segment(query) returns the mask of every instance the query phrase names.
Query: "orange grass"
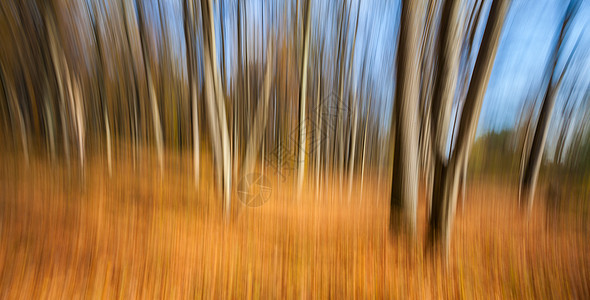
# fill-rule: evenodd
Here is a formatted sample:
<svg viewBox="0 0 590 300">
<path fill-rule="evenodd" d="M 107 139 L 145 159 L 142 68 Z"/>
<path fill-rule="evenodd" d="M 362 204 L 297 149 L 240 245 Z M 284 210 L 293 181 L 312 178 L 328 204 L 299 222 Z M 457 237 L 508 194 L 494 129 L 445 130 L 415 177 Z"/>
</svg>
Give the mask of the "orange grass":
<svg viewBox="0 0 590 300">
<path fill-rule="evenodd" d="M 290 180 L 276 180 L 269 174 L 274 187 L 268 203 L 258 208 L 244 208 L 234 192 L 232 221 L 226 225 L 221 214 L 221 201 L 216 199 L 211 169 L 206 163 L 202 172 L 201 189 L 197 190 L 193 182 L 190 155 L 169 154 L 164 174 L 160 175 L 153 159 L 142 158 L 144 162 L 134 170 L 130 156 L 117 155 L 112 179 L 107 175 L 105 159 L 97 155 L 88 162 L 83 176 L 75 163 L 68 169 L 61 163 L 52 163 L 42 159 L 33 160 L 28 170 L 15 155 L 3 155 L 0 182 L 0 299 L 78 298 L 102 298 L 106 299 L 161 298 L 313 298 L 317 299 L 366 298 L 589 298 L 590 271 L 588 231 L 566 215 L 562 219 L 565 225 L 546 231 L 543 204 L 537 206 L 530 223 L 525 223 L 514 203 L 515 189 L 501 184 L 475 182 L 468 188 L 465 208 L 459 208 L 454 228 L 448 268 L 444 269 L 438 260 L 424 254 L 425 212 L 422 195 L 419 211 L 419 236 L 414 246 L 400 245 L 388 238 L 389 194 L 389 179 L 381 179 L 382 187 L 377 187 L 377 177 L 367 176 L 363 202 L 356 196 L 339 199 L 339 184 L 325 184 L 320 199 L 315 199 L 315 189 L 308 185 L 301 201 L 296 201 Z"/>
</svg>

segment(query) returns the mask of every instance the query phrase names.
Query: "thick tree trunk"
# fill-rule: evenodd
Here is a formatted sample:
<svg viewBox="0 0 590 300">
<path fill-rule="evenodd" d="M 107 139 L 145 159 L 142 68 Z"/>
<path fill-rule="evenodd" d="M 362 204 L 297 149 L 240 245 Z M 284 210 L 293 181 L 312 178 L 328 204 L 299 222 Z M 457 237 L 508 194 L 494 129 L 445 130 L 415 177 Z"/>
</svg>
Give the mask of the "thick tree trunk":
<svg viewBox="0 0 590 300">
<path fill-rule="evenodd" d="M 452 107 L 456 89 L 459 66 L 459 57 L 461 46 L 461 42 L 462 18 L 460 14 L 460 1 L 456 0 L 448 0 L 444 1 L 440 27 L 439 38 L 436 45 L 438 55 L 432 102 L 432 108 L 431 113 L 432 115 L 431 128 L 433 152 L 437 160 L 446 158 L 448 134 Z"/>
<path fill-rule="evenodd" d="M 432 212 L 429 220 L 428 237 L 428 243 L 430 248 L 437 246 L 442 247 L 444 258 L 448 259 L 451 232 L 456 205 L 459 179 L 463 169 L 463 165 L 472 140 L 472 136 L 476 131 L 483 100 L 493 65 L 504 19 L 510 0 L 496 0 L 492 4 L 479 53 L 477 57 L 471 81 L 464 105 L 457 135 L 457 142 L 447 163 L 439 157 L 435 157 Z"/>
<path fill-rule="evenodd" d="M 416 234 L 416 215 L 418 195 L 418 126 L 419 122 L 418 111 L 419 88 L 420 76 L 418 67 L 419 63 L 419 48 L 422 26 L 422 16 L 424 1 L 404 0 L 402 4 L 397 63 L 397 75 L 394 106 L 395 136 L 395 143 L 390 214 L 390 231 L 393 236 L 403 232 L 413 238 Z"/>
<path fill-rule="evenodd" d="M 434 177 L 432 195 L 432 212 L 429 221 L 429 233 L 428 237 L 429 247 L 436 246 L 443 246 L 443 257 L 447 257 L 450 244 L 451 229 L 455 213 L 460 172 L 463 160 L 459 160 L 457 164 L 453 163 L 448 165 L 443 161 L 436 159 L 434 168 L 435 172 Z M 435 245 L 436 242 L 440 242 L 442 245 Z"/>
</svg>

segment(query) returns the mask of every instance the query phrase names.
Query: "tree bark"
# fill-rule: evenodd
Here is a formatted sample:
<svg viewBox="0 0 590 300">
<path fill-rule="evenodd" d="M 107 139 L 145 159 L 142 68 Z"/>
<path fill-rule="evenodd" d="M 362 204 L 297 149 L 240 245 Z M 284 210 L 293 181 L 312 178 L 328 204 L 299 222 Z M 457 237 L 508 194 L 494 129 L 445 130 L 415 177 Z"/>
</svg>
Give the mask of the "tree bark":
<svg viewBox="0 0 590 300">
<path fill-rule="evenodd" d="M 416 215 L 418 195 L 418 126 L 419 122 L 418 113 L 419 85 L 420 79 L 419 68 L 419 46 L 422 29 L 422 12 L 425 0 L 404 0 L 402 2 L 398 52 L 397 57 L 397 76 L 395 94 L 394 110 L 395 132 L 395 143 L 390 213 L 390 233 L 394 236 L 404 232 L 413 239 L 416 234 Z"/>
<path fill-rule="evenodd" d="M 298 200 L 301 195 L 303 183 L 305 167 L 306 132 L 306 113 L 307 79 L 307 71 L 309 55 L 310 31 L 311 16 L 310 6 L 311 0 L 306 0 L 305 26 L 301 70 L 301 75 L 299 95 L 299 131 L 298 160 L 297 195 Z"/>
<path fill-rule="evenodd" d="M 218 130 L 219 135 L 215 135 L 215 130 L 213 130 L 211 135 L 214 140 L 216 136 L 221 138 L 220 142 L 216 148 L 218 149 L 215 154 L 217 158 L 216 160 L 222 165 L 222 170 L 224 214 L 228 222 L 231 210 L 231 180 L 232 178 L 231 157 L 229 145 L 229 136 L 226 112 L 217 64 L 216 55 L 215 30 L 213 16 L 213 5 L 211 0 L 202 0 L 201 5 L 201 10 L 203 23 L 204 49 L 204 67 L 206 71 L 205 78 L 209 115 Z"/>
<path fill-rule="evenodd" d="M 159 112 L 158 103 L 150 67 L 151 63 L 149 57 L 148 47 L 146 39 L 146 35 L 145 31 L 147 26 L 144 21 L 142 0 L 138 0 L 136 8 L 137 12 L 139 31 L 139 35 L 141 44 L 142 54 L 144 65 L 144 72 L 145 72 L 148 95 L 150 102 L 152 114 L 152 119 L 154 131 L 160 174 L 163 174 L 164 161 L 162 127 Z"/>
<path fill-rule="evenodd" d="M 459 180 L 467 152 L 476 130 L 483 100 L 494 62 L 503 23 L 510 0 L 495 0 L 492 4 L 473 73 L 471 82 L 466 98 L 462 113 L 456 140 L 457 142 L 449 158 L 448 163 L 439 157 L 435 159 L 432 211 L 429 222 L 428 235 L 428 243 L 430 249 L 436 246 L 442 247 L 444 258 L 448 261 L 451 231 L 455 213 Z"/>
<path fill-rule="evenodd" d="M 184 18 L 185 44 L 186 43 L 187 70 L 189 85 L 189 95 L 192 108 L 193 146 L 193 162 L 195 186 L 199 187 L 200 159 L 200 147 L 199 124 L 197 100 L 197 84 L 196 71 L 197 71 L 195 59 L 196 53 L 194 37 L 196 32 L 195 19 L 195 12 L 193 0 L 185 0 L 183 8 Z"/>
<path fill-rule="evenodd" d="M 268 106 L 270 98 L 270 92 L 272 80 L 273 61 L 270 54 L 267 59 L 263 88 L 262 99 L 259 99 L 253 126 L 246 146 L 246 153 L 243 161 L 242 174 L 242 178 L 254 171 L 257 154 L 259 153 L 267 123 L 268 115 Z M 272 40 L 270 37 L 267 42 L 269 43 L 267 53 L 271 54 L 273 50 Z"/>
<path fill-rule="evenodd" d="M 573 16 L 579 6 L 580 1 L 572 0 L 567 9 L 560 30 L 557 41 L 554 47 L 550 58 L 548 72 L 550 72 L 549 81 L 545 93 L 538 121 L 535 129 L 531 148 L 529 154 L 526 158 L 524 170 L 520 181 L 519 196 L 525 199 L 519 199 L 519 203 L 522 203 L 522 209 L 526 211 L 527 217 L 531 213 L 534 201 L 534 194 L 540 168 L 550 122 L 557 94 L 562 81 L 565 70 L 570 61 L 571 55 L 556 83 L 553 80 L 559 56 L 562 50 L 562 44 Z"/>
</svg>

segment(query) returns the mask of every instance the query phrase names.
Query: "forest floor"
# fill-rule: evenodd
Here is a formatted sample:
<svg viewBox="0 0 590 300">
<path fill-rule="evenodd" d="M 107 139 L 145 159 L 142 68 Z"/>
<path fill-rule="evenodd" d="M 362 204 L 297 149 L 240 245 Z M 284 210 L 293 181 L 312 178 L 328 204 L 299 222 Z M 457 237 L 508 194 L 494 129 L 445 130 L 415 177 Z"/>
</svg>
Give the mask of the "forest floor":
<svg viewBox="0 0 590 300">
<path fill-rule="evenodd" d="M 540 200 L 529 222 L 517 210 L 514 186 L 500 183 L 474 181 L 468 186 L 465 206 L 458 207 L 447 268 L 423 250 L 426 220 L 423 194 L 420 199 L 417 239 L 413 245 L 396 243 L 388 237 L 389 199 L 389 179 L 378 180 L 376 176 L 367 176 L 361 200 L 356 179 L 352 197 L 338 197 L 348 191 L 337 184 L 325 184 L 318 198 L 312 184 L 306 184 L 301 200 L 297 201 L 289 179 L 270 180 L 271 192 L 267 202 L 258 207 L 246 207 L 234 190 L 232 218 L 228 223 L 223 218 L 221 201 L 216 197 L 211 168 L 204 163 L 199 190 L 195 186 L 190 155 L 169 154 L 162 175 L 154 160 L 143 158 L 134 166 L 132 157 L 121 152 L 113 164 L 113 174 L 109 177 L 104 156 L 90 155 L 82 173 L 78 164 L 53 163 L 44 158 L 33 158 L 27 168 L 21 159 L 11 154 L 0 155 L 0 299 L 84 298 L 120 299 L 151 298 L 280 298 L 340 299 L 345 298 L 556 298 L 590 298 L 590 238 L 587 219 L 581 220 L 576 213 L 565 212 L 548 226 L 544 203 Z"/>
</svg>

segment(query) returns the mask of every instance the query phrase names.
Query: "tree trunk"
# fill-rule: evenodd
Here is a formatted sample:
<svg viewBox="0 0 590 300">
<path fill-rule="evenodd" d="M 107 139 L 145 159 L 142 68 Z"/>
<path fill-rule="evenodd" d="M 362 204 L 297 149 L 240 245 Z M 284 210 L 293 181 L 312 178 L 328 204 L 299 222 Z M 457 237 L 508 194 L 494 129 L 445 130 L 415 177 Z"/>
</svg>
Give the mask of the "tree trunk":
<svg viewBox="0 0 590 300">
<path fill-rule="evenodd" d="M 270 98 L 270 93 L 272 78 L 273 62 L 270 54 L 267 58 L 263 89 L 262 99 L 259 100 L 254 121 L 254 124 L 250 133 L 246 148 L 246 153 L 243 161 L 242 174 L 242 178 L 247 175 L 253 172 L 255 167 L 257 154 L 259 153 L 263 138 L 268 117 L 268 106 Z M 272 39 L 270 37 L 267 42 L 269 43 L 267 53 L 272 53 L 273 51 Z"/>
<path fill-rule="evenodd" d="M 195 186 L 199 188 L 200 158 L 200 147 L 199 124 L 197 100 L 197 84 L 196 71 L 197 71 L 195 59 L 196 53 L 194 37 L 196 32 L 195 19 L 195 12 L 193 0 L 185 0 L 183 8 L 184 18 L 185 42 L 186 44 L 187 70 L 189 85 L 189 95 L 192 108 L 193 146 L 193 161 Z"/>
<path fill-rule="evenodd" d="M 218 162 L 222 165 L 224 212 L 227 222 L 229 220 L 231 209 L 231 178 L 232 180 L 231 156 L 229 146 L 229 136 L 224 98 L 217 66 L 216 54 L 215 31 L 213 16 L 213 5 L 211 0 L 202 0 L 201 5 L 201 10 L 203 23 L 204 49 L 204 67 L 206 71 L 205 78 L 207 94 L 207 101 L 209 108 L 209 116 L 217 126 L 219 135 L 211 134 L 213 138 L 221 136 L 221 140 L 217 147 L 218 149 L 215 154 Z"/>
<path fill-rule="evenodd" d="M 84 171 L 85 153 L 85 126 L 84 107 L 78 79 L 77 77 L 74 77 L 72 87 L 73 88 L 72 95 L 73 99 L 72 100 L 75 108 L 74 113 L 75 114 L 76 130 L 78 141 L 78 147 L 80 162 L 80 166 L 82 171 Z"/>
<path fill-rule="evenodd" d="M 402 4 L 397 63 L 397 75 L 394 106 L 395 136 L 395 147 L 393 167 L 390 215 L 390 231 L 393 236 L 405 232 L 409 237 L 414 238 L 416 234 L 416 215 L 418 195 L 418 127 L 419 71 L 419 58 L 418 54 L 422 27 L 422 15 L 424 0 L 403 0 Z"/>
<path fill-rule="evenodd" d="M 440 157 L 435 157 L 433 192 L 432 197 L 432 211 L 429 222 L 428 235 L 428 244 L 430 249 L 436 246 L 442 247 L 444 258 L 448 261 L 451 231 L 455 212 L 459 179 L 472 138 L 471 137 L 476 131 L 483 100 L 493 65 L 504 19 L 510 0 L 497 0 L 492 3 L 487 23 L 482 40 L 481 46 L 476 60 L 471 82 L 465 101 L 457 135 L 457 142 L 447 163 Z"/>
<path fill-rule="evenodd" d="M 541 164 L 550 122 L 557 94 L 562 81 L 566 69 L 571 59 L 571 55 L 566 63 L 556 83 L 552 82 L 554 77 L 559 55 L 562 51 L 562 46 L 564 38 L 568 30 L 571 20 L 581 1 L 572 0 L 567 9 L 560 30 L 559 34 L 551 55 L 547 71 L 550 72 L 549 81 L 545 93 L 538 121 L 535 129 L 530 152 L 527 158 L 520 182 L 519 194 L 524 200 L 519 199 L 519 203 L 523 203 L 522 208 L 526 211 L 526 215 L 530 215 L 533 206 L 535 189 Z"/>
<path fill-rule="evenodd" d="M 355 91 L 351 88 L 352 100 L 352 108 L 351 106 L 353 117 L 352 121 L 351 136 L 351 147 L 350 154 L 348 160 L 349 165 L 348 176 L 348 192 L 347 196 L 348 198 L 348 202 L 350 202 L 352 191 L 353 181 L 354 175 L 355 157 L 357 141 L 358 114 L 357 101 L 357 95 Z M 354 67 L 354 57 L 355 53 L 356 37 L 358 28 L 358 24 L 360 9 L 360 1 L 359 6 L 357 10 L 356 22 L 354 35 L 349 70 L 351 74 Z M 353 77 L 349 73 L 349 81 Z"/>
<path fill-rule="evenodd" d="M 303 54 L 301 68 L 301 75 L 299 95 L 299 131 L 298 160 L 297 195 L 298 200 L 301 195 L 303 183 L 305 167 L 306 132 L 306 107 L 307 85 L 307 70 L 309 54 L 310 26 L 311 21 L 310 14 L 311 16 L 310 6 L 311 0 L 306 0 L 305 27 L 303 45 Z"/>
<path fill-rule="evenodd" d="M 316 199 L 319 199 L 320 195 L 320 179 L 321 157 L 321 143 L 322 118 L 321 87 L 321 58 L 317 66 L 317 82 L 316 101 L 315 124 L 315 139 L 314 146 L 315 162 L 316 166 L 315 171 L 315 181 Z"/>
<path fill-rule="evenodd" d="M 29 165 L 29 158 L 28 141 L 26 129 L 23 116 L 14 87 L 15 86 L 8 82 L 8 78 L 5 78 L 3 68 L 0 75 L 3 79 L 6 96 L 6 99 L 8 103 L 9 114 L 11 118 L 15 118 L 17 125 L 11 128 L 18 128 L 20 133 L 22 152 L 24 156 L 25 166 L 28 167 Z"/>
<path fill-rule="evenodd" d="M 144 72 L 145 72 L 148 95 L 150 102 L 152 114 L 152 119 L 156 144 L 158 160 L 161 176 L 163 173 L 163 158 L 163 140 L 162 129 L 159 112 L 158 103 L 150 67 L 151 63 L 150 61 L 145 31 L 147 26 L 144 21 L 143 17 L 142 0 L 138 0 L 136 8 L 137 12 L 139 31 L 139 35 L 141 44 L 142 54 L 144 65 Z"/>
<path fill-rule="evenodd" d="M 439 38 L 436 45 L 438 57 L 436 73 L 435 78 L 431 112 L 432 116 L 431 127 L 431 131 L 433 146 L 434 159 L 441 160 L 446 158 L 448 136 L 451 111 L 455 94 L 457 80 L 459 68 L 459 57 L 461 46 L 461 40 L 462 18 L 460 15 L 460 1 L 456 0 L 447 0 L 444 1 L 440 27 Z"/>
<path fill-rule="evenodd" d="M 365 168 L 366 158 L 367 134 L 369 121 L 371 116 L 371 108 L 372 100 L 370 96 L 368 99 L 368 104 L 367 115 L 365 119 L 365 121 L 363 143 L 362 157 L 361 168 L 360 197 L 359 198 L 361 202 L 361 204 L 363 199 L 364 183 Z"/>
</svg>

